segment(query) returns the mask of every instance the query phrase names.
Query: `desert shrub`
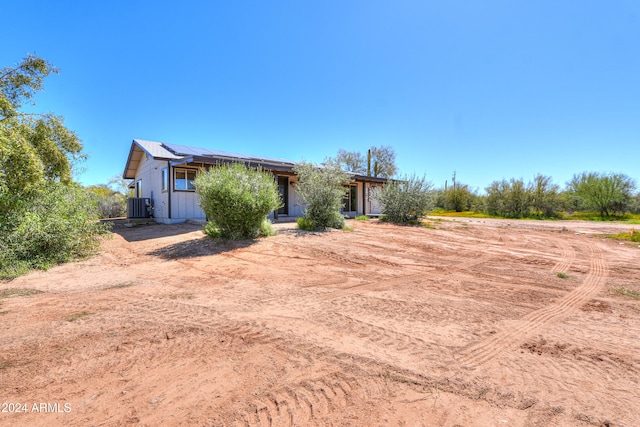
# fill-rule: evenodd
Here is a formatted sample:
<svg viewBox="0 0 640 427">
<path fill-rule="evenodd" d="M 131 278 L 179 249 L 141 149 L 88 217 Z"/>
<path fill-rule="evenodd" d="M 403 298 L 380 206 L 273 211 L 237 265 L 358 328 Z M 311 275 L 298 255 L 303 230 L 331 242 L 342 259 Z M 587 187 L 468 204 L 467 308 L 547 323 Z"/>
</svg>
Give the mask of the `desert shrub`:
<svg viewBox="0 0 640 427">
<path fill-rule="evenodd" d="M 631 229 L 631 230 L 632 231 L 619 233 L 608 237 L 615 239 L 631 241 L 632 242 L 640 243 L 640 231 L 636 231 L 635 229 Z"/>
<path fill-rule="evenodd" d="M 635 181 L 627 175 L 620 173 L 610 173 L 585 172 L 573 176 L 566 189 L 574 196 L 578 198 L 584 208 L 598 211 L 602 218 L 606 218 L 618 215 L 623 215 L 630 207 L 633 202 L 633 193 L 636 187 Z"/>
<path fill-rule="evenodd" d="M 553 183 L 551 177 L 537 174 L 529 185 L 530 191 L 530 204 L 533 216 L 551 218 L 558 217 L 563 207 L 563 201 L 561 197 L 559 186 Z"/>
<path fill-rule="evenodd" d="M 115 191 L 104 185 L 99 185 L 95 186 L 91 186 L 86 188 L 94 197 L 100 218 L 114 218 L 126 216 L 127 204 L 127 197 L 123 194 Z"/>
<path fill-rule="evenodd" d="M 322 230 L 326 228 L 333 228 L 342 229 L 344 225 L 344 218 L 340 211 L 347 189 L 346 185 L 350 182 L 350 175 L 333 162 L 326 162 L 320 167 L 307 163 L 301 163 L 293 167 L 298 177 L 297 193 L 306 206 L 302 223 L 298 222 L 299 227 L 308 230 Z"/>
<path fill-rule="evenodd" d="M 300 217 L 296 220 L 298 228 L 308 231 L 313 231 L 315 230 L 314 225 L 314 223 L 309 219 L 305 217 Z"/>
<path fill-rule="evenodd" d="M 444 191 L 443 197 L 444 207 L 445 209 L 457 212 L 467 211 L 470 210 L 472 199 L 472 194 L 467 184 L 454 183 L 454 185 Z"/>
<path fill-rule="evenodd" d="M 6 278 L 15 277 L 33 268 L 46 269 L 56 264 L 92 254 L 99 245 L 98 236 L 107 232 L 108 226 L 97 221 L 98 217 L 94 201 L 85 189 L 73 184 L 48 183 L 17 198 L 6 193 L 0 195 L 0 246 L 0 277 Z"/>
<path fill-rule="evenodd" d="M 529 216 L 531 208 L 532 193 L 530 187 L 524 184 L 522 179 L 517 180 L 512 178 L 509 182 L 505 180 L 492 182 L 486 189 L 487 194 L 486 201 L 486 209 L 489 214 L 503 217 L 514 218 L 520 218 Z"/>
<path fill-rule="evenodd" d="M 232 239 L 246 239 L 264 235 L 268 228 L 263 224 L 269 212 L 279 208 L 282 204 L 274 178 L 272 174 L 258 169 L 252 168 L 240 163 L 234 163 L 217 166 L 199 173 L 195 180 L 196 191 L 200 197 L 199 203 L 211 223 L 205 227 L 204 232 L 211 236 Z"/>
<path fill-rule="evenodd" d="M 276 232 L 273 227 L 271 222 L 266 218 L 264 218 L 260 226 L 260 235 L 263 236 L 272 236 L 276 234 Z"/>
<path fill-rule="evenodd" d="M 396 181 L 390 181 L 377 193 L 376 198 L 381 206 L 381 210 L 387 220 L 391 222 L 407 224 L 413 222 L 419 222 L 426 214 L 429 209 L 431 209 L 433 196 L 432 191 L 432 183 L 426 180 L 426 176 L 420 177 L 415 175 Z"/>
<path fill-rule="evenodd" d="M 629 202 L 629 211 L 633 214 L 640 214 L 640 193 L 637 193 Z"/>
</svg>

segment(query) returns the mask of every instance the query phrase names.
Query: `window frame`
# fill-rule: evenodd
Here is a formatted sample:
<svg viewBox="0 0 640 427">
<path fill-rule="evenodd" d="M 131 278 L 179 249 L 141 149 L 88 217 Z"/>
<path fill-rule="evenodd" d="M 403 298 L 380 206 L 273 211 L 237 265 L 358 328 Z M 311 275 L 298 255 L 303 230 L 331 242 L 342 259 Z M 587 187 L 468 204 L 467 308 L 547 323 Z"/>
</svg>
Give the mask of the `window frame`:
<svg viewBox="0 0 640 427">
<path fill-rule="evenodd" d="M 161 171 L 161 191 L 166 193 L 169 189 L 169 174 L 168 167 L 164 167 Z"/>
<path fill-rule="evenodd" d="M 173 183 L 174 191 L 195 192 L 195 185 L 191 184 L 192 188 L 189 188 L 189 182 L 194 180 L 197 175 L 197 169 L 187 168 L 174 168 L 174 178 Z M 179 188 L 179 182 L 183 180 L 185 184 L 185 188 Z M 178 173 L 183 173 L 185 178 L 178 178 Z M 193 172 L 193 180 L 189 180 L 189 174 Z"/>
<path fill-rule="evenodd" d="M 349 185 L 348 192 L 343 199 L 343 203 L 342 212 L 357 212 L 357 189 L 358 189 L 357 185 Z"/>
</svg>

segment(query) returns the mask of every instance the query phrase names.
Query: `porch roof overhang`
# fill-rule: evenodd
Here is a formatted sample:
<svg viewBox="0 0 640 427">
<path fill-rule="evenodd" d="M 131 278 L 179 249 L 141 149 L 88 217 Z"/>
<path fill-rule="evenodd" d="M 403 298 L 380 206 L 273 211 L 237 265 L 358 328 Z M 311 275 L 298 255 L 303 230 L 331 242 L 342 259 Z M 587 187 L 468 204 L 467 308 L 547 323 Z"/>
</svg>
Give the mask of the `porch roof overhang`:
<svg viewBox="0 0 640 427">
<path fill-rule="evenodd" d="M 352 178 L 357 182 L 362 182 L 379 183 L 383 184 L 388 182 L 390 180 L 389 179 L 381 177 L 377 177 L 362 175 L 353 175 Z"/>
<path fill-rule="evenodd" d="M 242 163 L 253 168 L 261 168 L 265 170 L 281 172 L 288 174 L 294 174 L 293 169 L 294 163 L 281 163 L 261 162 L 247 159 L 230 157 L 219 157 L 191 155 L 170 161 L 170 166 L 217 165 L 235 163 Z"/>
</svg>

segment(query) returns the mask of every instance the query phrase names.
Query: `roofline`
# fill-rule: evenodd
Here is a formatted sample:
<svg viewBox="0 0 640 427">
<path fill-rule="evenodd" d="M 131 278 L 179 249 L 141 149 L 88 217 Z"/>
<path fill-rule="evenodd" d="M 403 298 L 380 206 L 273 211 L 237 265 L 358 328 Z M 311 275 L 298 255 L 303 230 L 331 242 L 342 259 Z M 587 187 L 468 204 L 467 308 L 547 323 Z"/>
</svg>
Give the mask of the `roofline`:
<svg viewBox="0 0 640 427">
<path fill-rule="evenodd" d="M 122 175 L 124 179 L 135 179 L 135 176 L 131 177 L 127 177 L 126 174 L 134 149 L 134 145 L 141 149 L 143 153 L 155 160 L 172 160 L 166 157 L 155 157 L 147 150 L 135 139 L 133 139 L 130 150 L 127 160 L 125 164 L 125 168 Z"/>
<path fill-rule="evenodd" d="M 354 175 L 353 178 L 356 181 L 370 182 L 385 183 L 389 181 L 390 179 L 382 177 L 376 177 L 364 175 Z"/>
<path fill-rule="evenodd" d="M 131 159 L 133 152 L 134 144 L 138 146 L 140 148 L 145 152 L 147 152 L 135 141 L 137 140 L 133 139 L 132 142 L 127 160 L 125 163 L 125 166 L 122 175 L 123 179 L 135 179 L 135 176 L 132 178 L 127 177 L 127 172 Z"/>
<path fill-rule="evenodd" d="M 297 164 L 292 162 L 278 162 L 262 161 L 255 159 L 250 159 L 239 157 L 215 156 L 189 155 L 179 158 L 155 157 L 140 143 L 133 138 L 130 150 L 123 173 L 123 179 L 135 179 L 135 175 L 131 177 L 126 176 L 135 147 L 137 147 L 148 156 L 155 160 L 164 160 L 169 161 L 169 166 L 174 166 L 185 165 L 191 163 L 198 163 L 211 165 L 235 163 L 241 162 L 248 166 L 270 170 L 284 172 L 294 172 L 293 167 Z M 353 181 L 367 182 L 386 183 L 392 179 L 362 175 L 349 172 Z M 164 148 L 168 150 L 164 143 L 160 143 Z"/>
<path fill-rule="evenodd" d="M 220 164 L 243 163 L 248 166 L 251 167 L 287 172 L 292 172 L 294 164 L 276 163 L 252 161 L 248 159 L 239 158 L 203 156 L 193 155 L 170 161 L 171 166 L 177 166 L 192 163 L 199 163 L 213 165 Z"/>
</svg>

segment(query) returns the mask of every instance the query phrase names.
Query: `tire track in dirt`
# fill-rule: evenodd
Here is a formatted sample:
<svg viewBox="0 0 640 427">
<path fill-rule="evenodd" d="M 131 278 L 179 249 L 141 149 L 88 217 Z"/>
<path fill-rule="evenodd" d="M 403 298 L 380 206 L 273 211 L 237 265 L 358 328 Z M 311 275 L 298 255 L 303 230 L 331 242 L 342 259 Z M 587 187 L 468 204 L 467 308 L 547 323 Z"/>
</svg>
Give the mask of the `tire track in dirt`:
<svg viewBox="0 0 640 427">
<path fill-rule="evenodd" d="M 330 301 L 364 291 L 382 291 L 404 286 L 417 281 L 428 281 L 431 276 L 428 271 L 422 271 L 417 273 L 373 281 L 367 281 L 347 287 L 343 287 L 335 291 L 320 295 L 313 295 L 313 304 L 324 303 L 322 302 Z M 483 256 L 450 266 L 440 268 L 436 267 L 435 270 L 441 270 L 440 273 L 450 274 L 469 269 L 475 266 L 486 262 L 493 257 L 489 255 L 483 255 Z"/>
<path fill-rule="evenodd" d="M 374 379 L 363 379 L 338 372 L 331 375 L 282 386 L 259 396 L 245 405 L 234 425 L 249 426 L 272 426 L 323 425 L 322 416 L 337 412 L 344 412 L 349 407 L 350 395 L 357 393 L 358 398 L 371 398 L 371 390 L 376 390 L 379 386 Z M 234 341 L 240 339 L 247 344 L 275 344 L 287 348 L 287 352 L 299 353 L 312 364 L 321 358 L 331 363 L 327 358 L 326 349 L 318 347 L 309 354 L 291 345 L 264 326 L 251 322 L 236 321 L 229 319 L 210 307 L 167 300 L 147 299 L 132 303 L 129 307 L 120 307 L 121 311 L 143 322 L 149 322 L 149 313 L 153 316 L 154 321 L 174 326 L 191 327 L 203 330 L 213 330 L 225 336 L 231 336 L 231 340 L 225 345 L 233 345 Z M 379 339 L 383 339 L 386 335 L 378 334 Z"/>
<path fill-rule="evenodd" d="M 380 348 L 385 354 L 388 349 L 392 349 L 400 353 L 407 355 L 423 357 L 430 349 L 434 349 L 434 345 L 429 343 L 418 337 L 374 324 L 335 312 L 329 312 L 325 311 L 313 319 L 326 325 L 327 327 L 352 334 L 363 341 L 371 343 Z"/>
<path fill-rule="evenodd" d="M 608 267 L 601 257 L 602 252 L 594 243 L 588 246 L 590 257 L 590 269 L 588 275 L 580 286 L 568 293 L 552 304 L 535 311 L 529 313 L 521 318 L 515 326 L 508 327 L 488 338 L 462 351 L 459 361 L 462 365 L 474 369 L 494 358 L 501 352 L 517 346 L 544 325 L 558 320 L 567 315 L 595 296 L 600 289 L 603 282 L 608 273 Z M 569 250 L 567 254 L 571 257 L 571 253 Z"/>
<path fill-rule="evenodd" d="M 556 239 L 559 245 L 561 250 L 561 260 L 557 262 L 553 268 L 552 267 L 552 272 L 556 273 L 563 272 L 567 272 L 575 259 L 575 252 L 572 246 L 567 243 L 561 239 Z"/>
<path fill-rule="evenodd" d="M 245 409 L 240 410 L 236 420 L 233 425 L 247 427 L 258 427 L 267 426 L 271 427 L 303 425 L 323 425 L 322 420 L 323 415 L 346 410 L 349 406 L 351 395 L 366 393 L 367 388 L 361 385 L 361 381 L 355 377 L 339 373 L 335 373 L 329 376 L 302 381 L 295 384 L 284 386 L 259 396 L 245 405 Z"/>
<path fill-rule="evenodd" d="M 142 312 L 153 314 L 155 321 L 170 325 L 178 324 L 203 329 L 214 329 L 235 339 L 239 339 L 248 343 L 271 343 L 280 339 L 266 332 L 264 327 L 254 322 L 243 322 L 230 320 L 212 308 L 200 305 L 185 303 L 170 300 L 146 299 L 133 302 L 129 308 L 125 307 L 120 308 L 133 318 L 137 318 L 143 321 L 148 321 L 148 316 L 143 315 Z"/>
</svg>

